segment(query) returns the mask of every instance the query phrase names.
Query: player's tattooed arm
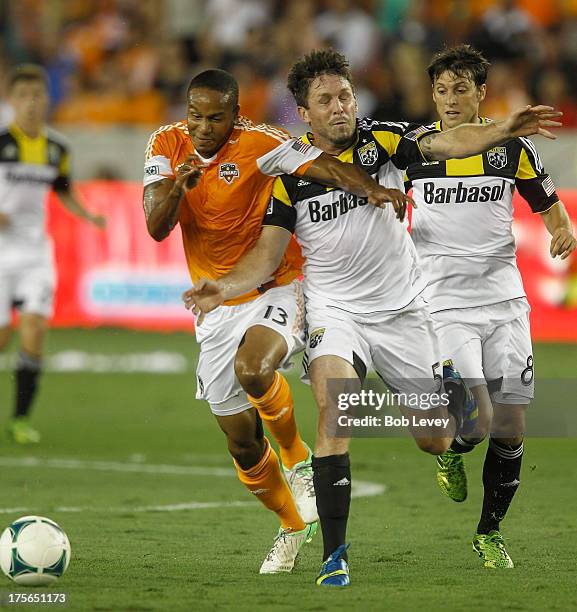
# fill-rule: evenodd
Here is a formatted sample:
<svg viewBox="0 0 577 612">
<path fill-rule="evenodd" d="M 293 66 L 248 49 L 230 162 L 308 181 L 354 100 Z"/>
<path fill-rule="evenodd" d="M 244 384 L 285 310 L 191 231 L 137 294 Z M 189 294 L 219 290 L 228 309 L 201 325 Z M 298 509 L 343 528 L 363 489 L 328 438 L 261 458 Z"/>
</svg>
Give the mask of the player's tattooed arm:
<svg viewBox="0 0 577 612">
<path fill-rule="evenodd" d="M 180 213 L 180 204 L 184 194 L 184 190 L 175 186 L 174 182 L 168 179 L 164 179 L 146 186 L 144 189 L 143 200 L 143 205 L 148 231 L 151 236 L 157 241 L 162 241 L 168 236 L 176 224 Z"/>
<path fill-rule="evenodd" d="M 513 112 L 505 120 L 481 124 L 464 124 L 448 130 L 423 136 L 419 142 L 422 153 L 427 160 L 444 160 L 452 158 L 465 158 L 481 153 L 516 137 L 529 136 L 538 134 L 550 139 L 557 138 L 546 128 L 562 126 L 562 122 L 557 120 L 562 116 L 561 112 L 555 111 L 551 106 L 527 106 Z"/>
<path fill-rule="evenodd" d="M 269 280 L 281 262 L 291 237 L 291 232 L 281 227 L 273 226 L 264 226 L 259 238 L 251 250 L 242 257 L 233 269 L 217 280 L 202 278 L 190 289 L 183 293 L 182 297 L 186 308 L 193 311 L 198 317 L 197 324 L 201 324 L 205 314 L 215 309 L 225 301 L 244 294 L 258 287 Z"/>
<path fill-rule="evenodd" d="M 176 174 L 174 179 L 162 179 L 144 187 L 143 205 L 148 232 L 156 241 L 162 241 L 168 236 L 178 221 L 181 203 L 186 191 L 194 188 L 198 183 L 202 174 L 203 165 L 193 156 L 188 156 L 183 163 L 176 168 Z"/>
<path fill-rule="evenodd" d="M 558 200 L 554 205 L 540 214 L 547 229 L 552 236 L 550 246 L 550 254 L 553 258 L 559 255 L 561 259 L 565 259 L 575 250 L 577 243 L 570 218 L 562 202 Z"/>
</svg>

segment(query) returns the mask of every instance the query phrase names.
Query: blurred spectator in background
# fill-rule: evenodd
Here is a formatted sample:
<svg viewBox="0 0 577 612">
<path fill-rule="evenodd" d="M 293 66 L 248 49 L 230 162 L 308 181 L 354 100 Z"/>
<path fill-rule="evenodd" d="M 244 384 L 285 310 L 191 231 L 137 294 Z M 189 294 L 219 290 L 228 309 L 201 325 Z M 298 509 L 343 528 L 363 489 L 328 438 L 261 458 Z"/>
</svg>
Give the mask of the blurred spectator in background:
<svg viewBox="0 0 577 612">
<path fill-rule="evenodd" d="M 131 125 L 168 123 L 183 115 L 182 92 L 191 74 L 204 68 L 221 67 L 232 71 L 241 83 L 243 113 L 257 121 L 271 121 L 293 126 L 298 123 L 284 87 L 288 65 L 313 48 L 332 45 L 349 56 L 357 84 L 360 113 L 394 120 L 402 117 L 421 122 L 433 117 L 424 59 L 447 44 L 469 42 L 484 51 L 493 64 L 488 96 L 482 111 L 497 119 L 523 103 L 553 103 L 565 112 L 564 125 L 577 127 L 577 1 L 544 2 L 537 0 L 295 0 L 5 0 L 0 5 L 1 70 L 23 61 L 35 61 L 44 65 L 49 73 L 53 120 L 61 124 L 93 124 L 120 123 Z M 5 107 L 0 104 L 0 121 L 4 120 Z"/>
</svg>

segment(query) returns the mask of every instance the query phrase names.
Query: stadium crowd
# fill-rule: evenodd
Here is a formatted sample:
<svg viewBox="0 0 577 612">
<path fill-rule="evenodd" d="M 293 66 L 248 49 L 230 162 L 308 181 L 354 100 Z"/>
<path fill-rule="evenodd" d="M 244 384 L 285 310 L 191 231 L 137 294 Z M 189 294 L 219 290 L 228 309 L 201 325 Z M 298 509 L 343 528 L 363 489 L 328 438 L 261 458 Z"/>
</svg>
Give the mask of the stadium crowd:
<svg viewBox="0 0 577 612">
<path fill-rule="evenodd" d="M 253 120 L 291 125 L 297 121 L 285 84 L 287 69 L 295 59 L 314 48 L 331 45 L 349 57 L 358 89 L 360 114 L 379 118 L 427 121 L 433 114 L 425 68 L 432 54 L 446 44 L 470 41 L 493 62 L 483 113 L 496 118 L 525 103 L 548 102 L 564 112 L 564 126 L 577 127 L 577 80 L 571 77 L 577 72 L 577 0 L 434 0 L 164 0 L 9 0 L 0 7 L 0 71 L 22 62 L 37 62 L 48 68 L 53 102 L 50 119 L 57 124 L 102 124 L 157 125 L 177 119 L 184 115 L 183 94 L 191 76 L 202 69 L 219 66 L 232 72 L 240 82 L 242 112 Z M 0 110 L 0 121 L 8 111 L 4 104 Z"/>
</svg>

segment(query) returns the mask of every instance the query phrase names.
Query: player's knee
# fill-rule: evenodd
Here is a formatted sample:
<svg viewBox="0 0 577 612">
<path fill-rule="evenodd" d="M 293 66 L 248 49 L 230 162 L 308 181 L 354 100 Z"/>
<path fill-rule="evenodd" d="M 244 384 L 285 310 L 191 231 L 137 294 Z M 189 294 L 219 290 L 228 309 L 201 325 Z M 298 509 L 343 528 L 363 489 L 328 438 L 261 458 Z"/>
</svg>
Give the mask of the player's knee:
<svg viewBox="0 0 577 612">
<path fill-rule="evenodd" d="M 434 455 L 440 455 L 447 451 L 450 445 L 451 441 L 449 438 L 425 437 L 421 437 L 415 439 L 418 446 L 423 452 Z"/>
<path fill-rule="evenodd" d="M 243 389 L 250 395 L 254 397 L 260 397 L 265 394 L 272 384 L 274 377 L 275 368 L 268 360 L 260 358 L 249 358 L 237 355 L 235 362 L 235 373 Z"/>
<path fill-rule="evenodd" d="M 255 438 L 248 440 L 239 440 L 228 437 L 227 440 L 229 452 L 239 466 L 244 470 L 246 470 L 257 465 L 262 458 L 265 449 L 264 440 Z"/>
<path fill-rule="evenodd" d="M 513 447 L 518 447 L 524 440 L 523 436 L 515 436 L 511 437 L 499 437 L 495 438 L 499 443 L 503 445 L 507 445 Z"/>
</svg>

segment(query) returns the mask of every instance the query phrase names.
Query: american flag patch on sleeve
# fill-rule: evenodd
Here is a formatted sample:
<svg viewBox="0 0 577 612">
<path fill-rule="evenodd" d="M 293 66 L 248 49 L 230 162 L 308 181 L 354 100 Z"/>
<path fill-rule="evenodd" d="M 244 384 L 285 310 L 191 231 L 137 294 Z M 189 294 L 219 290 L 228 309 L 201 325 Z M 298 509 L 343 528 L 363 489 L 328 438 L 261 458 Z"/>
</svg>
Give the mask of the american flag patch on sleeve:
<svg viewBox="0 0 577 612">
<path fill-rule="evenodd" d="M 312 149 L 312 146 L 306 143 L 299 139 L 295 139 L 293 146 L 292 144 L 292 149 L 304 155 Z"/>
<path fill-rule="evenodd" d="M 404 137 L 408 139 L 409 140 L 416 141 L 416 140 L 420 135 L 432 130 L 430 126 L 422 126 L 405 134 Z"/>
<path fill-rule="evenodd" d="M 551 196 L 555 191 L 555 186 L 550 176 L 548 174 L 542 182 L 542 186 L 545 192 L 548 196 Z"/>
</svg>

